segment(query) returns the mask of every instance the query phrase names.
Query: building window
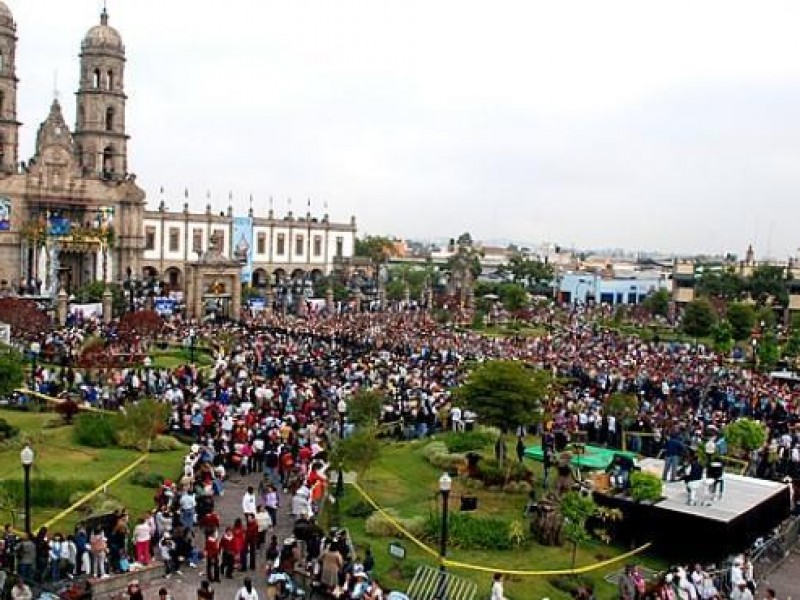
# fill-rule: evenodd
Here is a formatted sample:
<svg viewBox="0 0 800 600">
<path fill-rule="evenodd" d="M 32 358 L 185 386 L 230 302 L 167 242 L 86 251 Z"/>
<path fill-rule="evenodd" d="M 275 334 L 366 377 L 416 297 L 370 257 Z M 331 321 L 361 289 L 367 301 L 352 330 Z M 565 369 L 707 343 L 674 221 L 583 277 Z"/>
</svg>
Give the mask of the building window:
<svg viewBox="0 0 800 600">
<path fill-rule="evenodd" d="M 203 250 L 203 232 L 202 228 L 193 228 L 193 237 L 192 248 L 193 252 L 197 254 L 201 254 Z"/>
<path fill-rule="evenodd" d="M 340 258 L 343 256 L 344 238 L 340 236 L 339 235 L 336 239 L 336 257 Z"/>
<path fill-rule="evenodd" d="M 262 255 L 266 254 L 266 233 L 260 231 L 257 235 L 257 240 L 256 253 Z"/>
<path fill-rule="evenodd" d="M 214 234 L 218 241 L 219 245 L 217 249 L 221 254 L 226 254 L 225 230 L 221 229 L 215 229 Z"/>
<path fill-rule="evenodd" d="M 298 256 L 303 256 L 304 250 L 304 238 L 301 234 L 295 237 L 295 254 Z"/>
<path fill-rule="evenodd" d="M 106 111 L 105 121 L 105 125 L 106 131 L 113 131 L 114 127 L 114 120 L 115 112 L 113 107 L 108 107 Z"/>
<path fill-rule="evenodd" d="M 114 77 L 113 72 L 114 71 L 110 70 L 107 73 L 107 88 L 109 91 L 113 90 L 114 82 Z"/>
<path fill-rule="evenodd" d="M 322 254 L 322 236 L 318 235 L 314 237 L 313 246 L 313 253 L 315 257 L 320 257 Z"/>
<path fill-rule="evenodd" d="M 277 235 L 276 253 L 279 255 L 285 255 L 285 234 L 282 233 Z"/>
<path fill-rule="evenodd" d="M 100 88 L 101 78 L 100 70 L 99 69 L 95 69 L 93 73 L 93 87 L 94 89 L 98 89 Z"/>
<path fill-rule="evenodd" d="M 149 226 L 145 228 L 145 251 L 151 251 L 155 250 L 156 244 L 155 246 L 156 231 L 155 227 Z"/>
<path fill-rule="evenodd" d="M 170 252 L 178 252 L 180 247 L 180 229 L 177 227 L 169 227 L 169 243 L 168 248 Z"/>
</svg>

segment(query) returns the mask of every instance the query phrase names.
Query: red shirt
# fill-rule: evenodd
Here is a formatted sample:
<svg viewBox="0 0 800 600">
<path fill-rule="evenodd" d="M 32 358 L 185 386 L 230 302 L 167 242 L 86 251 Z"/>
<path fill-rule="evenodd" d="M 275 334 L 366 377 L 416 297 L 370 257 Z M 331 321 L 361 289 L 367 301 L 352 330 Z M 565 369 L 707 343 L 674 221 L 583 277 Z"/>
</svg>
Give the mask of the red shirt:
<svg viewBox="0 0 800 600">
<path fill-rule="evenodd" d="M 210 558 L 217 558 L 220 552 L 221 544 L 219 540 L 212 536 L 209 536 L 206 540 L 205 547 L 205 551 L 206 555 Z"/>
</svg>

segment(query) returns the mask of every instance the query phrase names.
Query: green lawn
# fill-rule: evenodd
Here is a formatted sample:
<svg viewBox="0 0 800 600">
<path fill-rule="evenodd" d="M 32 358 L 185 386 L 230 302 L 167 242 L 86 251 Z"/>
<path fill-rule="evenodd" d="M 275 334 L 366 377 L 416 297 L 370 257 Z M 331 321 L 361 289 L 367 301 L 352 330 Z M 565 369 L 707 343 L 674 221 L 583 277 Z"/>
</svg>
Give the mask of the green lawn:
<svg viewBox="0 0 800 600">
<path fill-rule="evenodd" d="M 71 478 L 88 479 L 99 485 L 115 475 L 138 458 L 141 454 L 136 451 L 118 448 L 107 448 L 99 449 L 77 446 L 72 440 L 72 430 L 71 426 L 46 427 L 47 423 L 57 422 L 60 418 L 53 413 L 26 412 L 0 409 L 0 416 L 22 430 L 19 443 L 12 443 L 0 449 L 0 479 L 22 479 L 22 471 L 19 454 L 23 439 L 29 439 L 35 451 L 35 459 L 30 478 L 47 477 L 66 480 Z M 128 475 L 109 487 L 108 493 L 122 502 L 128 508 L 132 515 L 136 515 L 152 507 L 155 490 L 132 484 Z M 176 451 L 152 454 L 137 470 L 159 473 L 172 478 L 179 474 L 185 450 L 181 449 Z M 33 507 L 32 518 L 34 527 L 42 524 L 62 510 L 62 508 L 45 509 Z M 53 527 L 57 530 L 70 531 L 76 522 L 82 518 L 83 513 L 75 511 Z M 11 512 L 16 513 L 20 511 L 9 511 L 1 517 L 8 521 Z"/>
<path fill-rule="evenodd" d="M 152 367 L 162 369 L 174 369 L 188 363 L 190 358 L 190 353 L 188 349 L 173 346 L 165 349 L 155 349 L 149 354 L 153 361 Z M 201 367 L 205 367 L 213 365 L 213 360 L 207 348 L 197 346 L 194 352 L 195 363 Z"/>
<path fill-rule="evenodd" d="M 401 517 L 427 515 L 440 510 L 437 497 L 438 481 L 441 472 L 426 461 L 421 451 L 426 443 L 412 442 L 386 446 L 380 459 L 360 483 L 380 506 L 395 509 Z M 449 558 L 467 563 L 513 570 L 532 571 L 566 569 L 571 568 L 571 546 L 549 547 L 533 543 L 525 549 L 513 552 L 448 549 Z M 407 558 L 399 566 L 388 554 L 389 538 L 374 537 L 365 533 L 365 519 L 343 517 L 344 524 L 350 529 L 358 546 L 370 545 L 376 558 L 378 578 L 390 587 L 405 589 L 414 570 L 420 564 L 435 565 L 435 560 L 407 539 L 400 540 L 407 551 Z M 451 494 L 450 508 L 458 511 L 459 499 L 463 492 L 479 497 L 477 514 L 520 519 L 526 502 L 525 495 L 467 489 L 456 477 Z M 564 598 L 567 594 L 551 585 L 549 577 L 506 577 L 506 595 L 515 600 L 532 600 Z M 629 549 L 595 543 L 578 549 L 576 566 L 593 564 L 623 553 Z M 598 599 L 616 599 L 616 589 L 601 579 L 624 565 L 616 565 L 591 574 Z M 488 597 L 491 580 L 491 573 L 456 569 L 456 573 L 477 582 L 479 597 Z M 343 504 L 343 513 L 361 499 L 356 489 L 348 488 Z M 640 561 L 656 568 L 664 566 L 653 557 L 642 557 Z M 538 481 L 541 466 L 530 461 L 529 465 L 536 471 Z M 436 543 L 428 544 L 436 549 Z"/>
</svg>

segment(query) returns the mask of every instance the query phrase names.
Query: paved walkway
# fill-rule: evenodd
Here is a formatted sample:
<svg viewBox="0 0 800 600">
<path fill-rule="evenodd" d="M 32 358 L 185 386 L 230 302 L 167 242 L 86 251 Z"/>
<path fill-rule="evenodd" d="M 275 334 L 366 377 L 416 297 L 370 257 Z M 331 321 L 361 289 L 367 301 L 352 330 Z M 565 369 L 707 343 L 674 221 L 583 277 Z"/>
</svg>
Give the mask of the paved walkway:
<svg viewBox="0 0 800 600">
<path fill-rule="evenodd" d="M 205 560 L 194 569 L 190 569 L 187 564 L 181 568 L 182 576 L 173 575 L 170 579 L 157 580 L 147 585 L 143 589 L 145 600 L 158 600 L 158 591 L 160 587 L 166 587 L 174 600 L 195 600 L 200 581 L 205 578 Z M 248 484 L 257 489 L 261 475 L 255 473 L 243 479 L 237 474 L 227 481 L 224 496 L 215 498 L 215 505 L 221 520 L 221 528 L 232 524 L 236 517 L 243 517 L 241 510 L 241 501 Z M 255 572 L 251 571 L 245 572 L 235 571 L 232 579 L 222 578 L 221 583 L 213 583 L 212 587 L 216 593 L 215 600 L 233 600 L 237 591 L 242 585 L 245 577 L 251 577 L 262 600 L 265 592 L 265 561 L 266 546 L 257 556 L 257 568 Z M 294 519 L 289 513 L 291 505 L 291 497 L 281 494 L 281 503 L 278 516 L 278 525 L 272 533 L 278 536 L 279 542 L 289 536 L 293 528 Z M 204 544 L 204 537 L 199 529 L 195 528 L 196 539 L 194 544 L 201 548 Z"/>
<path fill-rule="evenodd" d="M 759 585 L 759 597 L 764 593 L 767 588 L 774 588 L 777 596 L 780 600 L 790 600 L 788 599 L 800 600 L 800 547 L 795 547 L 781 564 L 779 568 L 768 577 L 764 582 Z"/>
</svg>

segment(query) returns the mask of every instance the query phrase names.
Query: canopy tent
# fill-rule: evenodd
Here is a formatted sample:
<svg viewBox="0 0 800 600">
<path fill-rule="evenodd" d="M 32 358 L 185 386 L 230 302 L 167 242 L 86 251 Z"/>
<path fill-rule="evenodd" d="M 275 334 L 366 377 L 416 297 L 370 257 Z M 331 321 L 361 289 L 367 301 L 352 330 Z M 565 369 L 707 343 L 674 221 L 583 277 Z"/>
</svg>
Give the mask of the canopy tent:
<svg viewBox="0 0 800 600">
<path fill-rule="evenodd" d="M 635 453 L 617 450 L 590 445 L 586 445 L 584 453 L 578 454 L 573 447 L 568 447 L 566 451 L 571 454 L 570 464 L 575 467 L 598 470 L 605 470 L 611 463 L 616 454 L 620 454 L 635 460 L 637 456 Z M 524 451 L 525 456 L 540 462 L 543 461 L 544 453 L 541 445 L 529 447 Z"/>
</svg>

